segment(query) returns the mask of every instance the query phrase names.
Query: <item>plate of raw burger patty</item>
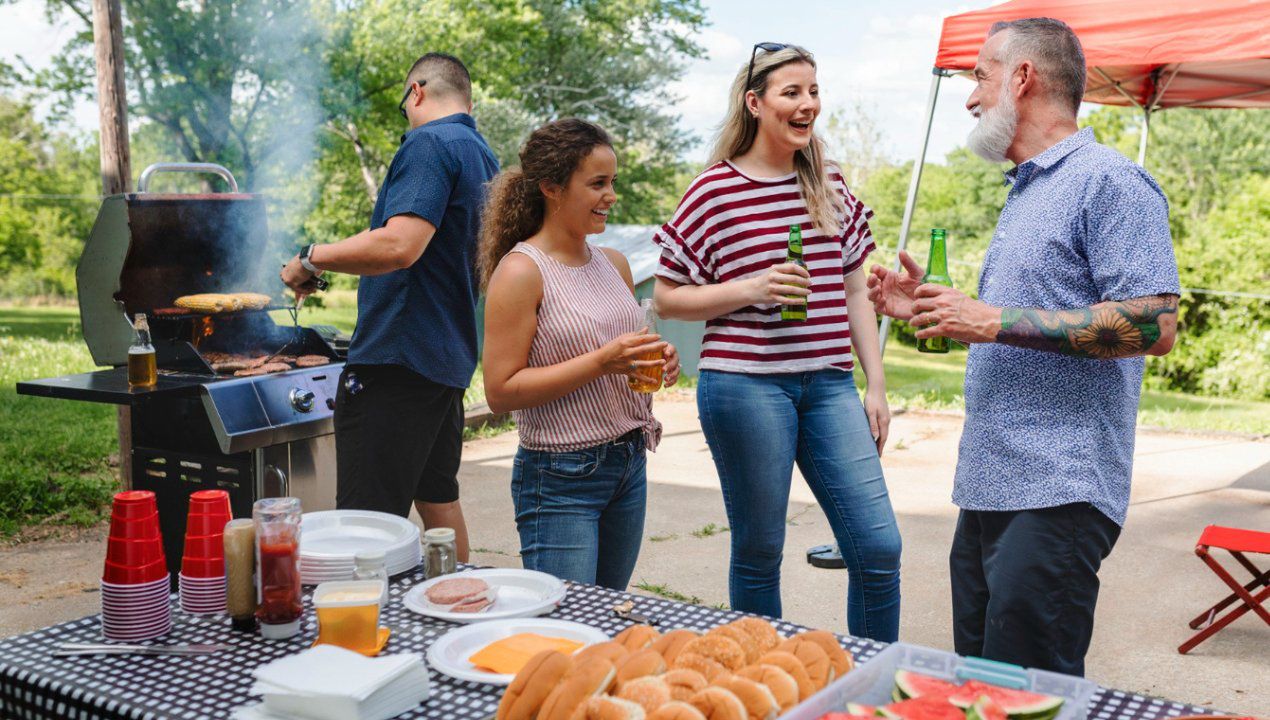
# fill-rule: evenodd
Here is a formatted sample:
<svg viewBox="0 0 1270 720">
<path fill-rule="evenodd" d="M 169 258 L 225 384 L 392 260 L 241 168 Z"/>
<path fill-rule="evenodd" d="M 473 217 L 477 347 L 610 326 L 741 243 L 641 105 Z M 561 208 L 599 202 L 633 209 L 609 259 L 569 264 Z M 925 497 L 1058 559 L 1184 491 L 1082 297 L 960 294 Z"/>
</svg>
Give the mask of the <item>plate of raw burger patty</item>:
<svg viewBox="0 0 1270 720">
<path fill-rule="evenodd" d="M 470 623 L 502 619 L 535 617 L 549 613 L 557 607 L 567 592 L 565 583 L 552 575 L 532 570 L 491 568 L 467 571 L 445 575 L 424 582 L 411 589 L 402 600 L 406 608 L 426 616 L 457 623 Z"/>
</svg>

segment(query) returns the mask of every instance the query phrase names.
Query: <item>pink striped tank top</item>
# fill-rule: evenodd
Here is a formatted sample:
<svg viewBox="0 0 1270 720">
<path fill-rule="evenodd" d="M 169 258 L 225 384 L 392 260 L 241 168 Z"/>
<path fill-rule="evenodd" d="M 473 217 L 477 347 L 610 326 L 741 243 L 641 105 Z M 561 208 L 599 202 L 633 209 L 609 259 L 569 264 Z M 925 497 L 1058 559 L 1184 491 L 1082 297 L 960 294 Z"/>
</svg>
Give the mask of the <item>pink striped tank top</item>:
<svg viewBox="0 0 1270 720">
<path fill-rule="evenodd" d="M 644 317 L 626 282 L 602 250 L 588 243 L 590 258 L 584 266 L 571 267 L 558 262 L 534 246 L 521 242 L 512 249 L 533 259 L 543 278 L 543 297 L 537 313 L 538 327 L 527 358 L 530 368 L 556 365 L 597 349 L 619 335 L 641 329 Z M 652 395 L 636 393 L 629 389 L 626 376 L 607 374 L 547 404 L 514 412 L 521 444 L 526 449 L 559 452 L 578 450 L 614 440 L 639 427 L 644 430 L 646 448 L 654 449 L 660 437 L 661 426 L 652 415 Z"/>
</svg>

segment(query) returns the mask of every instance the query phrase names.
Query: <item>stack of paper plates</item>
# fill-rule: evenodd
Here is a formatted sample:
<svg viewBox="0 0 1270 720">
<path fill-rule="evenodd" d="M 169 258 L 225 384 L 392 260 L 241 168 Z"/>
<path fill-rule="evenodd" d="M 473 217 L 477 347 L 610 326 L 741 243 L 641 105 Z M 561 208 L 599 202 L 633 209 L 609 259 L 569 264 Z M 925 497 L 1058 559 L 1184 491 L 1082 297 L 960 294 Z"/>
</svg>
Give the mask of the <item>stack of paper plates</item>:
<svg viewBox="0 0 1270 720">
<path fill-rule="evenodd" d="M 302 584 L 313 585 L 329 581 L 352 580 L 355 566 L 354 556 L 359 552 L 377 550 L 384 551 L 387 571 L 390 576 L 410 571 L 420 564 L 422 557 L 419 528 L 407 519 L 385 513 L 357 510 L 335 510 L 307 513 L 302 516 L 300 547 L 300 567 Z"/>
</svg>

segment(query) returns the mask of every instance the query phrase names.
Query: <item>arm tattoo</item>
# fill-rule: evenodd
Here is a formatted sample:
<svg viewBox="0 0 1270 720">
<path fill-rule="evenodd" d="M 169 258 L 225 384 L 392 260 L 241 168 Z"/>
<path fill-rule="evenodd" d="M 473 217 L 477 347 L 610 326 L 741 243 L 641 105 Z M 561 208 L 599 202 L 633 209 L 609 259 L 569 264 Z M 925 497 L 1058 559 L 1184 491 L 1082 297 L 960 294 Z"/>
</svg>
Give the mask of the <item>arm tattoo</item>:
<svg viewBox="0 0 1270 720">
<path fill-rule="evenodd" d="M 1079 309 L 1053 311 L 1036 308 L 1005 308 L 1002 313 L 1001 330 L 995 339 L 999 343 L 1092 359 L 1110 359 L 1130 357 L 1144 354 L 1161 339 L 1161 316 L 1176 314 L 1178 299 L 1172 295 L 1159 295 L 1116 302 L 1105 302 Z"/>
</svg>

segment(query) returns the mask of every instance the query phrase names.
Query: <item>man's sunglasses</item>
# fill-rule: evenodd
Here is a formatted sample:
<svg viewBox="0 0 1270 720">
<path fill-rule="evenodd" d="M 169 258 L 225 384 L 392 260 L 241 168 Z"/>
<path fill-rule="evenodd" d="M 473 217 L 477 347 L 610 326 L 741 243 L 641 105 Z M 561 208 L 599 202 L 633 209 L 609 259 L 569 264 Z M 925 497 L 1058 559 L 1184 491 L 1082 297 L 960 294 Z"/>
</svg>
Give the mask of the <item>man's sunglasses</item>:
<svg viewBox="0 0 1270 720">
<path fill-rule="evenodd" d="M 761 49 L 767 52 L 776 52 L 791 47 L 787 44 L 769 42 L 758 42 L 753 47 L 748 69 L 746 82 L 743 88 L 743 96 L 749 89 L 752 78 L 757 50 Z"/>
<path fill-rule="evenodd" d="M 403 118 L 409 119 L 405 107 L 405 103 L 413 91 L 416 83 L 421 88 L 426 85 L 426 80 L 421 80 L 416 82 L 412 82 L 407 88 L 405 93 L 400 101 L 398 109 Z"/>
</svg>

